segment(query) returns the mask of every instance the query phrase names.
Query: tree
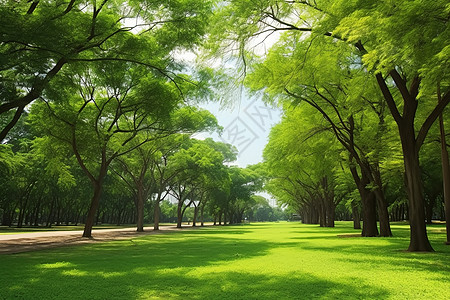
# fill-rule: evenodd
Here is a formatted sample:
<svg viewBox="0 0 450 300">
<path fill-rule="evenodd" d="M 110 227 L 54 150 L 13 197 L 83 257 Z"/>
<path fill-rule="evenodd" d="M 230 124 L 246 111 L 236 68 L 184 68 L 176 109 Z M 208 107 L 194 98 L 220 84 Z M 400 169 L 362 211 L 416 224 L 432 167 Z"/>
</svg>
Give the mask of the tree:
<svg viewBox="0 0 450 300">
<path fill-rule="evenodd" d="M 210 14 L 213 1 L 180 0 L 168 2 L 162 1 L 113 1 L 109 0 L 95 1 L 34 1 L 30 2 L 5 0 L 0 8 L 0 44 L 1 80 L 0 108 L 1 124 L 0 141 L 4 140 L 9 132 L 18 121 L 28 105 L 43 95 L 51 81 L 61 76 L 60 72 L 69 65 L 80 61 L 85 63 L 98 61 L 109 62 L 126 61 L 136 65 L 146 66 L 150 72 L 156 72 L 170 80 L 174 80 L 177 76 L 174 71 L 180 68 L 171 57 L 173 49 L 190 49 L 198 43 L 202 36 Z"/>
<path fill-rule="evenodd" d="M 251 166 L 244 168 L 235 167 L 231 166 L 228 170 L 231 182 L 227 196 L 227 203 L 226 210 L 224 213 L 224 224 L 228 219 L 231 224 L 236 223 L 241 223 L 245 212 L 251 209 L 256 203 L 255 199 L 253 197 L 254 194 L 262 189 L 262 182 L 261 178 L 256 170 L 253 170 Z"/>
<path fill-rule="evenodd" d="M 144 202 L 149 198 L 150 194 L 156 192 L 157 196 L 155 202 L 154 228 L 158 230 L 159 204 L 165 197 L 164 193 L 169 182 L 177 172 L 177 170 L 166 178 L 165 170 L 167 158 L 169 155 L 177 150 L 188 136 L 200 131 L 211 131 L 220 129 L 214 116 L 207 111 L 199 109 L 195 107 L 182 107 L 174 112 L 165 132 L 173 132 L 173 134 L 160 138 L 156 137 L 153 141 L 141 145 L 134 151 L 129 152 L 118 159 L 122 172 L 116 172 L 127 184 L 135 196 L 137 214 L 138 218 L 137 231 L 143 231 L 144 209 Z M 185 136 L 180 136 L 181 132 Z"/>
<path fill-rule="evenodd" d="M 447 65 L 449 56 L 448 39 L 448 4 L 444 1 L 436 1 L 431 4 L 420 1 L 380 2 L 374 1 L 364 2 L 293 1 L 261 1 L 249 4 L 245 1 L 237 0 L 225 3 L 217 16 L 226 21 L 216 23 L 215 37 L 226 42 L 221 45 L 233 45 L 229 40 L 238 42 L 239 55 L 247 55 L 248 47 L 254 47 L 255 43 L 247 43 L 251 38 L 258 37 L 262 40 L 275 33 L 282 32 L 289 32 L 291 37 L 302 36 L 314 38 L 326 37 L 330 44 L 341 41 L 356 49 L 355 54 L 360 58 L 366 69 L 377 81 L 380 90 L 392 116 L 397 124 L 403 152 L 410 213 L 411 235 L 409 251 L 433 251 L 427 237 L 424 217 L 423 184 L 420 176 L 419 159 L 419 151 L 430 127 L 450 100 Z M 429 108 L 423 123 L 416 124 L 416 113 L 420 105 L 420 111 L 424 112 L 424 105 Z M 436 97 L 436 85 L 440 100 L 435 106 L 426 105 Z M 244 67 L 248 66 L 249 61 L 246 56 Z M 297 43 L 293 43 L 291 47 L 295 49 Z"/>
<path fill-rule="evenodd" d="M 118 63 L 116 65 L 99 63 L 93 68 L 82 68 L 71 73 L 65 72 L 66 77 L 62 80 L 54 80 L 48 90 L 42 103 L 36 103 L 33 107 L 30 118 L 33 125 L 41 128 L 56 140 L 70 146 L 80 166 L 93 185 L 93 194 L 83 236 L 90 237 L 93 224 L 101 196 L 102 186 L 110 165 L 113 160 L 134 150 L 143 144 L 162 135 L 167 135 L 167 125 L 170 114 L 179 104 L 182 99 L 179 94 L 177 88 L 163 78 L 159 78 L 150 73 L 144 74 L 141 68 L 127 69 L 128 64 Z"/>
<path fill-rule="evenodd" d="M 331 133 L 325 130 L 322 135 L 316 134 L 324 130 L 315 124 L 320 124 L 320 114 L 315 113 L 310 107 L 297 107 L 286 112 L 282 122 L 275 126 L 270 133 L 269 142 L 264 151 L 264 157 L 272 182 L 268 184 L 269 191 L 278 197 L 281 203 L 294 205 L 305 223 L 320 223 L 320 226 L 334 227 L 335 209 L 342 199 L 336 192 L 336 170 L 339 166 L 340 152 L 335 141 L 330 139 Z M 297 127 L 296 124 L 303 124 Z"/>
<path fill-rule="evenodd" d="M 224 156 L 221 152 L 214 149 L 222 146 L 211 147 L 213 144 L 211 140 L 203 141 L 191 139 L 185 146 L 173 155 L 168 163 L 169 167 L 179 170 L 170 185 L 171 195 L 178 201 L 177 220 L 177 227 L 181 229 L 181 224 L 184 213 L 189 206 L 195 201 L 201 202 L 205 192 L 209 186 L 218 184 L 219 185 L 228 180 L 227 174 L 224 170 Z"/>
</svg>

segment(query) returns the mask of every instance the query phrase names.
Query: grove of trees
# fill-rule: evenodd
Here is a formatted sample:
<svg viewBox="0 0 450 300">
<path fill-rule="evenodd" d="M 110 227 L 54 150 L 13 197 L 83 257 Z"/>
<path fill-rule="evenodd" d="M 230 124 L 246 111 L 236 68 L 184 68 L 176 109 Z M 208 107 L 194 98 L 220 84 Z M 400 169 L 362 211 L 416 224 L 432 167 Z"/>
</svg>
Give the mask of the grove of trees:
<svg viewBox="0 0 450 300">
<path fill-rule="evenodd" d="M 209 46 L 216 55 L 226 55 L 230 52 L 240 57 L 242 77 L 249 88 L 266 96 L 267 101 L 281 105 L 286 112 L 285 118 L 272 133 L 271 140 L 266 150 L 266 159 L 274 182 L 272 190 L 288 202 L 295 201 L 303 210 L 316 209 L 321 223 L 332 225 L 333 208 L 352 188 L 340 188 L 344 181 L 340 172 L 350 173 L 361 199 L 364 236 L 391 235 L 388 216 L 390 203 L 401 199 L 387 199 L 387 188 L 391 185 L 401 185 L 406 193 L 408 218 L 411 230 L 409 251 L 432 251 L 426 232 L 425 203 L 433 197 L 445 198 L 447 219 L 450 217 L 449 172 L 447 145 L 445 141 L 445 108 L 450 101 L 449 46 L 449 5 L 447 1 L 333 1 L 325 0 L 287 1 L 269 0 L 255 1 L 231 0 L 222 5 L 216 16 L 214 36 Z M 441 160 L 443 185 L 432 183 L 434 188 L 424 187 L 424 174 L 436 172 L 434 163 L 426 164 L 425 159 Z M 268 40 L 274 44 L 268 49 L 263 47 Z M 431 146 L 442 148 L 440 156 Z M 403 180 L 394 179 L 393 173 L 402 176 Z M 404 170 L 398 170 L 399 160 Z M 377 227 L 377 217 L 380 223 L 380 233 Z M 357 208 L 352 206 L 355 217 Z"/>
<path fill-rule="evenodd" d="M 411 225 L 409 251 L 434 251 L 428 239 L 426 225 L 436 218 L 449 220 L 450 216 L 450 173 L 446 127 L 449 119 L 450 71 L 450 4 L 446 1 L 398 0 L 394 1 L 268 0 L 252 1 L 240 0 L 218 1 L 211 0 L 133 1 L 90 0 L 26 1 L 0 0 L 0 212 L 2 225 L 13 226 L 85 223 L 84 237 L 90 237 L 95 223 L 137 223 L 137 231 L 143 231 L 144 223 L 152 221 L 156 231 L 161 221 L 174 221 L 178 227 L 188 218 L 194 227 L 208 219 L 216 224 L 239 223 L 246 219 L 261 221 L 285 218 L 282 211 L 272 208 L 257 192 L 266 190 L 304 222 L 330 227 L 339 219 L 351 219 L 364 236 L 391 236 L 390 221 L 407 219 Z M 245 168 L 231 166 L 237 154 L 233 146 L 209 139 L 199 140 L 193 137 L 195 133 L 222 130 L 214 115 L 200 108 L 199 103 L 225 97 L 224 87 L 233 87 L 237 83 L 283 109 L 283 119 L 272 130 L 265 150 L 263 163 Z M 184 57 L 198 53 L 198 63 L 184 61 Z M 447 242 L 450 243 L 450 225 L 447 221 Z"/>
</svg>

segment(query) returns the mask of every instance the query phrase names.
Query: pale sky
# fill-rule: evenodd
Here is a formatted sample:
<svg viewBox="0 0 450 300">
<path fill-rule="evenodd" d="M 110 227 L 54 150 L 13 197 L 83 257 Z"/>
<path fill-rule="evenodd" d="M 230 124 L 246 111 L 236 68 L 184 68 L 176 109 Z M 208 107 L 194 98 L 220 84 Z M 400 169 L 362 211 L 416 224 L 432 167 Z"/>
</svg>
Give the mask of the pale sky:
<svg viewBox="0 0 450 300">
<path fill-rule="evenodd" d="M 220 125 L 224 128 L 221 135 L 216 134 L 201 134 L 194 137 L 200 138 L 211 137 L 215 140 L 231 144 L 235 146 L 239 152 L 236 164 L 241 167 L 262 162 L 262 152 L 268 140 L 268 137 L 271 127 L 280 121 L 281 110 L 267 105 L 257 98 L 251 98 L 244 94 L 240 99 L 236 99 L 232 107 L 222 109 L 220 103 L 212 103 L 202 104 L 201 107 L 208 110 L 215 115 Z"/>
</svg>

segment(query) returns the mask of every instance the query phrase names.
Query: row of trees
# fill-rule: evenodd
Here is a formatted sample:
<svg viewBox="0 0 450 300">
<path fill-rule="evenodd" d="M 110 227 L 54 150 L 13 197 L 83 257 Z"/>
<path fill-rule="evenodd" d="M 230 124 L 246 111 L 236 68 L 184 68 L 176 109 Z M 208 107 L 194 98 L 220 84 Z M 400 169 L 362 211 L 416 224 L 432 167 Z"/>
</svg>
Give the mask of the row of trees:
<svg viewBox="0 0 450 300">
<path fill-rule="evenodd" d="M 154 223 L 154 229 L 159 229 L 159 222 L 176 222 L 180 228 L 183 218 L 202 225 L 205 219 L 222 224 L 233 222 L 241 222 L 247 214 L 261 208 L 268 208 L 267 200 L 253 194 L 261 188 L 261 183 L 255 171 L 226 165 L 229 160 L 234 160 L 236 153 L 234 148 L 227 144 L 215 142 L 211 139 L 201 140 L 190 138 L 188 134 L 174 133 L 148 142 L 135 149 L 114 159 L 109 166 L 101 187 L 98 205 L 92 223 L 126 224 L 137 223 L 137 231 L 143 231 L 144 223 Z M 30 126 L 15 126 L 12 136 L 20 129 L 20 138 L 2 145 L 2 171 L 1 182 L 3 189 L 0 199 L 1 224 L 5 226 L 45 226 L 87 223 L 92 203 L 88 199 L 97 193 L 67 143 L 51 136 L 41 137 L 26 131 Z M 101 167 L 101 156 L 94 152 L 83 154 L 82 158 L 88 162 L 93 171 Z M 274 215 L 271 207 L 265 216 L 259 212 L 256 220 L 270 220 Z M 205 111 L 199 111 L 194 114 L 198 123 L 205 113 L 207 118 L 212 118 Z M 89 143 L 77 145 L 87 147 L 92 151 L 94 146 Z M 23 120 L 34 117 L 32 113 Z"/>
<path fill-rule="evenodd" d="M 180 58 L 181 54 L 194 50 L 202 43 L 213 9 L 213 1 L 63 1 L 39 1 L 26 2 L 2 1 L 0 8 L 0 124 L 1 155 L 0 159 L 1 185 L 0 207 L 3 224 L 10 225 L 16 221 L 19 227 L 24 224 L 85 223 L 84 237 L 90 237 L 93 225 L 99 221 L 136 222 L 138 231 L 142 231 L 147 209 L 151 207 L 154 212 L 155 229 L 159 228 L 160 202 L 170 196 L 177 204 L 177 222 L 179 227 L 187 207 L 195 206 L 195 218 L 203 216 L 205 209 L 222 222 L 240 222 L 246 209 L 254 202 L 252 196 L 262 185 L 254 170 L 226 166 L 237 155 L 232 147 L 209 139 L 203 141 L 192 139 L 194 133 L 220 129 L 214 116 L 196 107 L 199 100 L 213 98 L 207 69 L 198 72 Z"/>
<path fill-rule="evenodd" d="M 287 117 L 274 130 L 265 154 L 268 168 L 264 174 L 272 178 L 267 188 L 285 202 L 297 205 L 305 220 L 332 227 L 337 206 L 348 201 L 357 226 L 360 199 L 364 236 L 390 236 L 389 216 L 407 214 L 411 225 L 410 251 L 433 251 L 425 232 L 426 206 L 440 196 L 445 200 L 446 219 L 450 218 L 450 177 L 445 128 L 445 108 L 450 101 L 449 53 L 449 7 L 446 1 L 399 0 L 394 2 L 309 0 L 303 1 L 265 0 L 251 2 L 242 0 L 216 1 L 205 0 L 143 1 L 23 1 L 5 0 L 0 7 L 0 140 L 2 183 L 6 192 L 2 198 L 3 213 L 10 216 L 20 207 L 29 208 L 30 199 L 39 191 L 32 213 L 19 209 L 18 220 L 35 219 L 43 204 L 52 216 L 65 213 L 58 209 L 58 193 L 73 186 L 90 185 L 92 193 L 87 212 L 84 236 L 89 236 L 98 213 L 105 185 L 109 182 L 118 195 L 125 193 L 113 178 L 119 178 L 135 200 L 138 230 L 142 229 L 146 199 L 154 197 L 155 216 L 160 202 L 169 193 L 178 200 L 177 215 L 181 216 L 191 204 L 202 210 L 202 203 L 214 203 L 215 215 L 232 222 L 240 221 L 252 195 L 261 185 L 261 170 L 224 167 L 233 152 L 229 147 L 210 141 L 194 141 L 188 137 L 195 132 L 217 128 L 216 120 L 208 113 L 194 107 L 198 100 L 211 97 L 223 76 L 212 77 L 209 69 L 196 70 L 179 59 L 180 55 L 205 46 L 208 53 L 227 58 L 236 53 L 241 59 L 244 83 L 251 89 L 284 108 Z M 263 47 L 267 41 L 275 41 L 268 52 Z M 435 139 L 440 145 L 440 155 L 435 150 Z M 31 162 L 41 167 L 22 168 Z M 447 238 L 450 243 L 450 225 L 447 221 Z M 51 183 L 37 187 L 44 178 Z M 439 163 L 442 167 L 442 176 L 436 170 Z M 6 200 L 16 192 L 15 201 Z M 404 189 L 408 202 L 403 204 Z M 432 128 L 439 118 L 439 128 Z"/>
<path fill-rule="evenodd" d="M 305 217 L 315 219 L 315 210 L 321 224 L 332 225 L 334 207 L 350 189 L 345 187 L 349 173 L 362 201 L 363 236 L 390 236 L 388 203 L 394 199 L 387 199 L 387 189 L 400 191 L 405 188 L 408 201 L 407 209 L 411 230 L 409 251 L 433 251 L 427 237 L 425 222 L 425 200 L 441 194 L 446 204 L 446 219 L 450 218 L 450 178 L 445 130 L 444 109 L 450 101 L 449 53 L 449 7 L 447 1 L 426 2 L 422 1 L 331 1 L 327 0 L 301 1 L 267 0 L 252 2 L 240 0 L 225 1 L 219 10 L 211 48 L 218 54 L 234 53 L 241 57 L 244 83 L 253 90 L 264 93 L 269 101 L 283 106 L 286 112 L 285 120 L 273 132 L 266 156 L 274 177 L 273 188 L 280 197 L 293 199 L 311 213 Z M 436 176 L 436 152 L 433 146 L 441 151 L 442 176 Z M 436 119 L 440 119 L 440 133 L 436 134 L 430 132 Z M 262 46 L 267 41 L 275 41 L 267 52 Z M 447 221 L 447 238 L 450 243 L 450 227 Z M 403 165 L 402 172 L 398 168 L 399 159 Z M 377 215 L 380 222 L 380 233 L 377 228 Z M 438 187 L 443 178 L 444 188 Z M 357 219 L 356 207 L 351 205 Z M 428 145 L 437 139 L 439 144 Z M 402 198 L 398 196 L 394 202 L 400 202 Z M 393 176 L 397 172 L 403 175 Z"/>
</svg>

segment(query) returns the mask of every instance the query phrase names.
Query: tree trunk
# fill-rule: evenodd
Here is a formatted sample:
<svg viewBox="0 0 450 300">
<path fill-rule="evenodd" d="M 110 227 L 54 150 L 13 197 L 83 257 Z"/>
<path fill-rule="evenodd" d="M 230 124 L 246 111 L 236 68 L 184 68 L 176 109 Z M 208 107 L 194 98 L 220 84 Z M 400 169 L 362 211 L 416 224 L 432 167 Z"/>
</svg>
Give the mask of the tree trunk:
<svg viewBox="0 0 450 300">
<path fill-rule="evenodd" d="M 374 193 L 364 188 L 363 194 L 363 202 L 362 200 L 363 208 L 363 223 L 362 236 L 367 237 L 373 237 L 378 236 L 378 232 L 376 216 L 376 198 Z"/>
<path fill-rule="evenodd" d="M 155 202 L 154 211 L 154 228 L 153 228 L 155 231 L 159 230 L 160 216 L 160 201 L 159 197 L 158 197 Z"/>
<path fill-rule="evenodd" d="M 200 214 L 201 222 L 201 227 L 205 226 L 204 225 L 204 208 L 205 204 L 204 203 L 201 207 L 201 216 Z"/>
<path fill-rule="evenodd" d="M 195 206 L 194 209 L 194 214 L 192 224 L 193 227 L 196 227 L 197 218 L 198 214 L 199 207 L 197 206 Z"/>
<path fill-rule="evenodd" d="M 362 206 L 363 222 L 362 236 L 367 237 L 373 237 L 378 235 L 377 223 L 376 218 L 376 201 L 374 193 L 366 188 L 369 181 L 368 177 L 362 170 L 360 179 L 355 166 L 350 166 L 351 173 L 357 186 L 359 193 L 361 197 Z"/>
<path fill-rule="evenodd" d="M 432 224 L 433 210 L 434 207 L 436 202 L 436 197 L 433 195 L 428 195 L 427 199 L 429 200 L 427 201 L 425 201 L 425 209 L 426 223 L 428 224 Z"/>
<path fill-rule="evenodd" d="M 377 204 L 380 228 L 380 236 L 387 237 L 392 236 L 389 219 L 388 205 L 383 190 L 381 176 L 378 164 L 377 164 L 373 172 L 375 183 L 377 187 L 374 192 L 376 197 Z"/>
<path fill-rule="evenodd" d="M 351 204 L 352 211 L 353 227 L 355 229 L 361 229 L 361 222 L 360 217 L 361 217 L 358 206 L 354 203 L 356 201 L 352 201 Z"/>
<path fill-rule="evenodd" d="M 440 130 L 441 148 L 441 156 L 442 166 L 443 180 L 444 200 L 445 208 L 446 230 L 446 235 L 447 237 L 446 244 L 450 246 L 450 169 L 449 158 L 447 149 L 446 145 L 445 130 L 444 126 L 442 112 L 439 117 Z"/>
<path fill-rule="evenodd" d="M 335 227 L 335 212 L 336 206 L 335 208 L 334 202 L 333 204 L 331 199 L 331 203 L 328 205 L 327 212 L 327 227 Z"/>
<path fill-rule="evenodd" d="M 24 216 L 25 216 L 25 212 L 28 201 L 28 198 L 25 194 L 24 200 L 22 201 L 24 201 L 20 208 L 18 220 L 17 226 L 18 228 L 22 228 L 23 224 Z"/>
<path fill-rule="evenodd" d="M 402 143 L 405 167 L 405 177 L 409 203 L 408 211 L 410 224 L 410 243 L 407 251 L 434 251 L 428 240 L 425 219 L 423 187 L 420 172 L 418 152 L 415 149 L 415 140 L 414 135 L 408 135 L 407 132 L 402 132 Z M 412 132 L 414 132 L 412 127 Z"/>
<path fill-rule="evenodd" d="M 92 197 L 91 200 L 90 206 L 86 220 L 84 231 L 82 236 L 85 237 L 91 238 L 92 236 L 92 229 L 96 218 L 97 212 L 99 206 L 100 198 L 101 198 L 102 184 L 97 181 L 97 182 L 93 183 L 94 192 Z"/>
<path fill-rule="evenodd" d="M 388 87 L 382 73 L 376 73 L 376 78 L 381 91 L 398 128 L 401 141 L 404 160 L 405 172 L 405 181 L 408 197 L 408 212 L 410 223 L 410 243 L 407 251 L 434 251 L 428 239 L 426 230 L 424 206 L 423 183 L 420 175 L 419 158 L 419 151 L 431 126 L 441 113 L 450 100 L 450 98 L 442 99 L 442 103 L 439 103 L 428 116 L 422 125 L 416 137 L 415 126 L 415 118 L 418 106 L 417 94 L 419 94 L 420 78 L 417 76 L 412 79 L 409 89 L 407 86 L 407 81 L 398 73 L 396 69 L 392 69 L 389 73 L 389 75 L 395 83 L 396 88 L 400 92 L 403 102 L 402 115 L 399 111 L 394 98 Z M 440 92 L 438 88 L 438 97 L 440 97 Z"/>
<path fill-rule="evenodd" d="M 320 202 L 319 213 L 319 226 L 321 227 L 325 227 L 326 225 L 326 209 L 323 198 Z"/>
<path fill-rule="evenodd" d="M 137 189 L 137 208 L 137 231 L 140 232 L 144 232 L 144 198 L 145 198 L 144 194 L 144 190 L 142 184 L 142 182 L 139 182 Z"/>
<path fill-rule="evenodd" d="M 177 208 L 177 228 L 182 228 L 182 209 L 183 201 L 179 200 Z"/>
</svg>

